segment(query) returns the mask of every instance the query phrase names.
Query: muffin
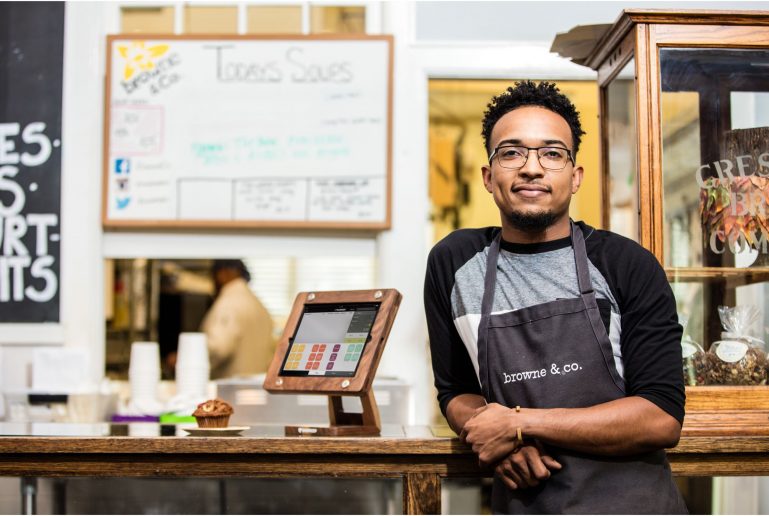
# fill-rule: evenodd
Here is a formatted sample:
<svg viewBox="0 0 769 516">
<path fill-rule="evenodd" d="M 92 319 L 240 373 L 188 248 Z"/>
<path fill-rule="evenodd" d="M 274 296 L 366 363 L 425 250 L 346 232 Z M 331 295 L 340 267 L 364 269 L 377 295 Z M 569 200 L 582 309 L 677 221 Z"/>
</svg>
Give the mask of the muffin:
<svg viewBox="0 0 769 516">
<path fill-rule="evenodd" d="M 228 426 L 230 416 L 234 413 L 230 404 L 218 398 L 212 400 L 208 400 L 198 405 L 196 410 L 192 414 L 196 419 L 199 428 L 224 428 Z"/>
</svg>

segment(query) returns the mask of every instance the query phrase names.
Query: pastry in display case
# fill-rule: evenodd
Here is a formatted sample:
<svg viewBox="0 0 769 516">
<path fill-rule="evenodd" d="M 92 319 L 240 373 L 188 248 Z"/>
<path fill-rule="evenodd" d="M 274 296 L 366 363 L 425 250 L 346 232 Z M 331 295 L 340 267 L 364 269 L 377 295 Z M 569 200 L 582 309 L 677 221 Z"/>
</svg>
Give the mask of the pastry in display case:
<svg viewBox="0 0 769 516">
<path fill-rule="evenodd" d="M 749 335 L 749 328 L 760 314 L 757 308 L 753 305 L 742 305 L 734 307 L 720 306 L 718 310 L 725 331 L 721 335 L 721 339 L 712 343 L 707 354 L 706 383 L 710 385 L 765 385 L 767 378 L 767 362 L 764 341 Z"/>
<path fill-rule="evenodd" d="M 679 322 L 683 328 L 683 334 L 681 344 L 684 383 L 689 386 L 700 385 L 705 385 L 707 381 L 708 369 L 708 361 L 707 356 L 701 345 L 690 337 L 687 330 L 688 322 L 688 317 L 679 312 Z"/>
<path fill-rule="evenodd" d="M 682 351 L 683 373 L 685 385 L 693 386 L 696 385 L 705 385 L 708 380 L 709 370 L 707 353 L 705 353 L 700 344 L 686 336 L 682 341 Z"/>
</svg>

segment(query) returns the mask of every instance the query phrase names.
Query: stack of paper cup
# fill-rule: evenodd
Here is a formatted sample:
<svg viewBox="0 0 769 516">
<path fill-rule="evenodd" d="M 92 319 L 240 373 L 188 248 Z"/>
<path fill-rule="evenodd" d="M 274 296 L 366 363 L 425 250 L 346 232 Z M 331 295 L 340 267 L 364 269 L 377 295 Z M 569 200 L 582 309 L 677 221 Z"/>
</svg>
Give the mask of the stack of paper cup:
<svg viewBox="0 0 769 516">
<path fill-rule="evenodd" d="M 133 342 L 131 349 L 129 371 L 129 377 L 131 396 L 131 406 L 132 412 L 153 415 L 157 415 L 162 408 L 157 398 L 159 384 L 161 375 L 160 364 L 159 345 L 155 342 Z"/>
<path fill-rule="evenodd" d="M 128 436 L 147 437 L 156 437 L 161 435 L 160 428 L 160 424 L 147 422 L 134 422 L 128 424 Z"/>
<path fill-rule="evenodd" d="M 176 381 L 176 391 L 178 396 L 184 396 L 192 399 L 205 398 L 207 391 L 210 369 L 206 335 L 202 333 L 183 332 L 179 336 L 175 373 Z"/>
</svg>

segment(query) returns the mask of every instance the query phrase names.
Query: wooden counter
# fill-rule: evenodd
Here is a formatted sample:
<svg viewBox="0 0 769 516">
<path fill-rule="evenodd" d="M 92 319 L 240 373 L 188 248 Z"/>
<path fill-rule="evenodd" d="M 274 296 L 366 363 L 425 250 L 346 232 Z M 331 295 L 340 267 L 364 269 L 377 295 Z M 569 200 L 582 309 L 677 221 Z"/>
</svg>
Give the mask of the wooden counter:
<svg viewBox="0 0 769 516">
<path fill-rule="evenodd" d="M 483 475 L 471 450 L 454 438 L 435 436 L 429 427 L 389 427 L 385 424 L 382 437 L 285 437 L 280 435 L 282 427 L 255 427 L 238 437 L 209 437 L 169 436 L 147 437 L 112 436 L 31 436 L 21 435 L 0 437 L 0 476 L 49 477 L 93 476 L 100 477 L 272 477 L 401 478 L 403 483 L 403 513 L 408 514 L 440 514 L 441 478 L 476 477 Z"/>
<path fill-rule="evenodd" d="M 204 437 L 172 436 L 138 437 L 107 435 L 69 436 L 19 435 L 0 436 L 0 476 L 38 477 L 284 477 L 401 478 L 403 483 L 403 512 L 409 514 L 441 513 L 441 479 L 489 476 L 488 472 L 478 469 L 476 455 L 456 438 L 435 436 L 444 434 L 428 427 L 383 428 L 383 436 L 375 438 L 351 437 L 330 438 L 316 437 L 282 437 L 279 427 L 265 428 L 255 427 L 239 437 Z M 685 476 L 765 475 L 769 472 L 769 411 L 743 411 L 688 414 L 681 441 L 676 448 L 667 452 L 674 473 Z"/>
<path fill-rule="evenodd" d="M 680 442 L 675 448 L 667 451 L 669 461 L 675 474 L 682 476 L 756 476 L 769 475 L 769 410 L 720 410 L 716 411 L 693 411 L 687 412 Z"/>
</svg>

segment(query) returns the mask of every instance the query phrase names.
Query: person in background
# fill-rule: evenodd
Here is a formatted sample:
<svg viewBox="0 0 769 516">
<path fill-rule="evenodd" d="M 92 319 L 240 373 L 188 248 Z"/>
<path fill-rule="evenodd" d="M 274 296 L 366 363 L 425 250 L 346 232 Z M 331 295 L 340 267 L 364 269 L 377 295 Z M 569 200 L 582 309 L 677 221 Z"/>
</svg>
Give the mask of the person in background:
<svg viewBox="0 0 769 516">
<path fill-rule="evenodd" d="M 244 263 L 239 259 L 214 260 L 212 271 L 216 296 L 213 304 L 204 317 L 201 328 L 207 337 L 211 369 L 211 378 L 215 379 L 256 374 L 266 372 L 274 354 L 273 322 L 269 313 L 248 286 L 250 275 Z"/>
<path fill-rule="evenodd" d="M 684 392 L 680 343 L 682 330 L 677 317 L 675 300 L 663 269 L 653 255 L 632 240 L 569 219 L 569 202 L 581 184 L 583 169 L 575 163 L 582 132 L 578 111 L 553 83 L 524 81 L 491 100 L 482 125 L 489 163 L 481 167 L 484 185 L 500 211 L 501 227 L 457 230 L 434 246 L 428 259 L 424 295 L 434 373 L 441 408 L 451 427 L 477 452 L 481 464 L 495 469 L 491 511 L 510 514 L 589 514 L 686 513 L 686 506 L 674 483 L 664 450 L 677 444 L 684 415 Z"/>
</svg>

